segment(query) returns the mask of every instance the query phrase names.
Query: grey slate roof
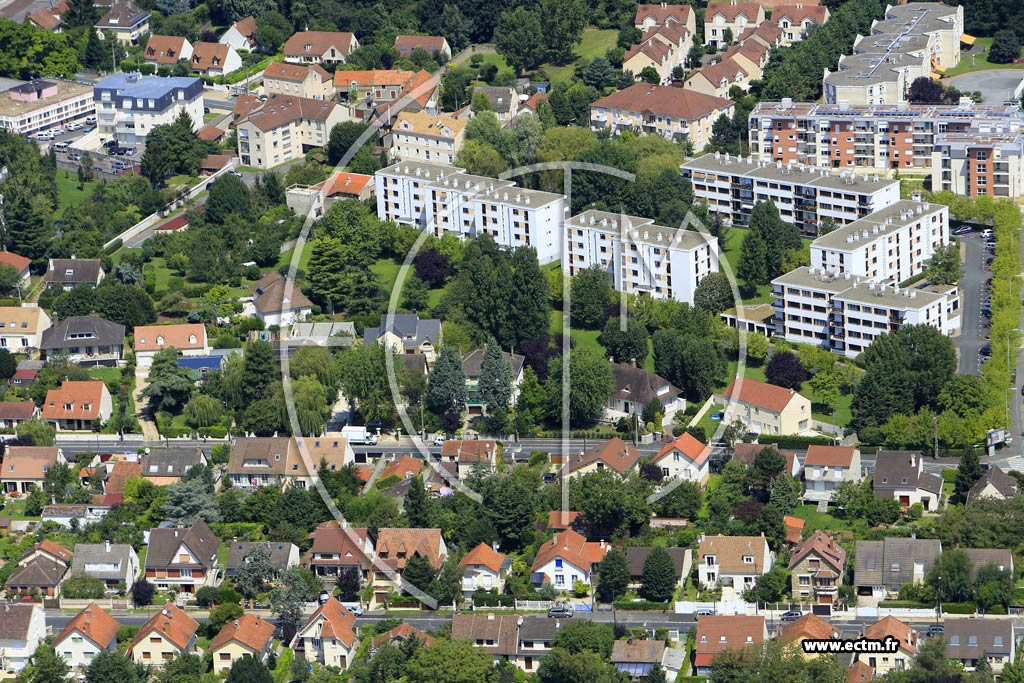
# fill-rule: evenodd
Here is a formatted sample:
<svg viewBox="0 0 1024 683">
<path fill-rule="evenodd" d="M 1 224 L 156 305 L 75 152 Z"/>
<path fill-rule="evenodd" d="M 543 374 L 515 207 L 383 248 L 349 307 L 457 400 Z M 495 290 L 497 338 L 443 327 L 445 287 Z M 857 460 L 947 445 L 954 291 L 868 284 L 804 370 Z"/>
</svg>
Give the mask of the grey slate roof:
<svg viewBox="0 0 1024 683">
<path fill-rule="evenodd" d="M 34 608 L 32 604 L 18 604 L 4 603 L 0 608 L 0 640 L 22 641 L 26 640 Z"/>
<path fill-rule="evenodd" d="M 67 566 L 44 556 L 38 556 L 29 561 L 18 569 L 9 577 L 7 585 L 13 587 L 46 587 L 55 586 L 59 584 L 67 571 Z"/>
<path fill-rule="evenodd" d="M 656 374 L 627 363 L 611 363 L 615 387 L 611 396 L 621 400 L 627 400 L 639 404 L 645 405 L 655 398 L 659 398 L 662 402 L 677 397 L 682 391 L 667 380 Z M 659 395 L 659 390 L 666 387 L 668 389 Z"/>
<path fill-rule="evenodd" d="M 921 574 L 927 573 L 941 552 L 940 540 L 928 539 L 898 538 L 887 538 L 881 541 L 857 541 L 855 557 L 854 584 L 858 586 L 896 586 L 914 581 L 915 565 L 919 565 Z"/>
<path fill-rule="evenodd" d="M 133 3 L 129 1 L 115 1 L 108 12 L 102 17 L 96 26 L 105 27 L 121 28 L 130 27 L 139 22 L 144 18 L 149 16 L 148 12 L 141 9 Z"/>
<path fill-rule="evenodd" d="M 923 472 L 921 466 L 921 454 L 917 452 L 905 451 L 878 451 L 876 458 L 873 484 L 876 498 L 889 498 L 893 490 L 910 488 L 919 489 L 938 495 L 942 493 L 942 481 L 939 477 Z"/>
<path fill-rule="evenodd" d="M 473 89 L 473 94 L 482 93 L 486 95 L 490 101 L 492 110 L 497 114 L 508 113 L 511 108 L 513 99 L 517 97 L 516 93 L 510 87 L 484 86 L 478 86 Z"/>
<path fill-rule="evenodd" d="M 653 547 L 630 547 L 626 549 L 626 555 L 631 577 L 641 577 L 644 565 L 648 555 L 653 549 Z M 669 547 L 665 549 L 672 558 L 675 569 L 677 579 L 681 577 L 685 563 L 687 548 Z"/>
<path fill-rule="evenodd" d="M 553 641 L 559 629 L 560 625 L 557 619 L 549 619 L 544 616 L 525 616 L 519 628 L 519 638 L 520 642 L 529 641 Z"/>
<path fill-rule="evenodd" d="M 45 276 L 45 283 L 77 284 L 82 283 L 95 284 L 99 281 L 100 273 L 102 269 L 100 259 L 51 259 L 49 268 Z"/>
<path fill-rule="evenodd" d="M 104 543 L 92 544 L 80 544 L 75 545 L 75 554 L 73 558 L 71 571 L 72 575 L 87 575 L 95 578 L 117 580 L 125 578 L 127 568 L 129 564 L 132 548 L 127 544 L 111 544 L 108 552 Z M 118 569 L 108 571 L 86 570 L 86 564 L 116 564 Z"/>
<path fill-rule="evenodd" d="M 992 549 L 968 548 L 963 550 L 971 562 L 972 566 L 972 574 L 976 574 L 981 567 L 989 564 L 993 564 L 1003 569 L 1012 573 L 1013 563 L 1013 559 L 1012 552 L 1008 549 Z"/>
<path fill-rule="evenodd" d="M 175 553 L 182 544 L 186 545 L 196 558 L 200 559 L 202 564 L 209 569 L 213 564 L 219 544 L 218 538 L 201 518 L 197 518 L 190 529 L 174 528 L 155 528 L 151 530 L 145 565 L 148 568 L 175 566 L 197 566 L 195 565 L 183 565 L 176 561 Z"/>
<path fill-rule="evenodd" d="M 1018 480 L 1000 468 L 993 466 L 978 480 L 968 493 L 967 502 L 971 503 L 978 499 L 982 492 L 990 485 L 997 490 L 1002 497 L 1007 499 L 1018 496 L 1020 492 L 1020 486 Z"/>
<path fill-rule="evenodd" d="M 41 348 L 46 351 L 59 350 L 86 345 L 109 346 L 124 346 L 125 327 L 97 316 L 89 316 L 73 316 L 57 322 L 50 328 L 43 332 L 41 344 Z M 80 335 L 89 335 L 84 338 Z"/>
<path fill-rule="evenodd" d="M 205 457 L 199 447 L 195 448 L 152 448 L 149 453 L 143 455 L 142 462 L 142 476 L 159 477 L 182 477 L 193 467 L 203 463 Z"/>
<path fill-rule="evenodd" d="M 369 327 L 364 330 L 364 343 L 374 342 L 386 332 L 390 331 L 402 340 L 403 346 L 407 348 L 418 347 L 425 341 L 430 341 L 436 345 L 440 340 L 441 332 L 441 321 L 437 319 L 430 319 L 422 320 L 415 314 L 395 314 L 389 327 L 389 316 L 381 314 L 381 323 L 379 327 Z"/>
<path fill-rule="evenodd" d="M 294 544 L 283 542 L 254 542 L 232 541 L 229 546 L 229 554 L 226 567 L 226 571 L 229 575 L 233 575 L 237 569 L 257 545 L 267 547 L 270 551 L 272 565 L 279 571 L 287 570 L 290 554 Z"/>
<path fill-rule="evenodd" d="M 944 635 L 946 642 L 946 656 L 951 659 L 974 660 L 980 658 L 982 652 L 991 656 L 1008 655 L 1013 652 L 1014 638 L 1012 621 L 1003 619 L 978 619 L 957 618 L 944 620 Z"/>
<path fill-rule="evenodd" d="M 475 349 L 468 352 L 462 356 L 461 361 L 463 371 L 467 379 L 474 380 L 479 377 L 485 350 L 483 349 Z M 512 353 L 506 351 L 502 351 L 502 356 L 509 361 L 512 369 L 513 377 L 516 377 L 522 371 L 525 360 L 524 356 Z"/>
</svg>

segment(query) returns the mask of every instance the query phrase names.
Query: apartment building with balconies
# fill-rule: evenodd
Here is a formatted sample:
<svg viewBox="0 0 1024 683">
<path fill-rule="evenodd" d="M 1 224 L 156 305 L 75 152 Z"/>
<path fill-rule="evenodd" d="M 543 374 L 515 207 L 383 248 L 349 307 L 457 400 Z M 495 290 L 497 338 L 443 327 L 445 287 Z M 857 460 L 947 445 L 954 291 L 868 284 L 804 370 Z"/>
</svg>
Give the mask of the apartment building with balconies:
<svg viewBox="0 0 1024 683">
<path fill-rule="evenodd" d="M 937 135 L 933 149 L 931 169 L 933 188 L 937 190 L 949 190 L 959 195 L 1015 198 L 1024 194 L 1024 133 L 1019 130 L 985 133 L 949 133 Z"/>
<path fill-rule="evenodd" d="M 347 110 L 330 101 L 287 95 L 273 95 L 267 100 L 260 103 L 236 121 L 238 155 L 242 164 L 264 169 L 269 169 L 302 156 L 308 150 L 326 145 L 330 132 L 334 126 L 348 119 Z"/>
<path fill-rule="evenodd" d="M 872 176 L 867 177 L 844 171 L 835 174 L 824 168 L 792 163 L 773 162 L 720 154 L 716 152 L 686 162 L 681 167 L 683 176 L 691 180 L 695 198 L 707 203 L 709 211 L 720 214 L 722 219 L 734 225 L 746 226 L 754 206 L 759 202 L 773 200 L 782 219 L 795 225 L 808 235 L 817 234 L 817 224 L 820 219 L 831 218 L 839 225 L 845 225 L 900 201 L 899 181 Z"/>
<path fill-rule="evenodd" d="M 202 125 L 204 107 L 202 79 L 192 77 L 172 77 L 144 76 L 137 73 L 116 73 L 104 77 L 93 87 L 97 121 L 97 130 L 100 137 L 127 145 L 145 142 L 146 136 L 155 126 L 173 123 L 183 111 L 189 115 L 196 130 Z"/>
<path fill-rule="evenodd" d="M 651 219 L 589 209 L 565 222 L 569 274 L 575 274 L 596 264 L 610 272 L 615 290 L 635 294 L 646 294 L 652 298 L 682 301 L 692 304 L 697 284 L 708 274 L 718 272 L 719 249 L 716 240 L 698 231 L 659 226 Z"/>
<path fill-rule="evenodd" d="M 606 130 L 617 136 L 626 130 L 657 135 L 673 140 L 690 140 L 694 150 L 701 150 L 711 141 L 713 124 L 722 116 L 733 117 L 735 104 L 730 100 L 693 91 L 689 92 L 674 87 L 638 83 L 591 103 L 591 128 L 598 131 Z"/>
</svg>

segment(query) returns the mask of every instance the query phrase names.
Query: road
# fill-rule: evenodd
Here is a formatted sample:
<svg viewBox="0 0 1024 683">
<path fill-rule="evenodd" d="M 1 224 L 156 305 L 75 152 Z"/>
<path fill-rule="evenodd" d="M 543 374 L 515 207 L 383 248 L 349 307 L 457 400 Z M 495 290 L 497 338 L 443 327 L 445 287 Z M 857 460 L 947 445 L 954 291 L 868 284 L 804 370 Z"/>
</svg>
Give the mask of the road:
<svg viewBox="0 0 1024 683">
<path fill-rule="evenodd" d="M 963 274 L 960 281 L 961 297 L 961 332 L 953 339 L 959 354 L 959 374 L 979 375 L 981 362 L 978 351 L 988 342 L 982 339 L 981 326 L 984 319 L 981 313 L 981 299 L 985 281 L 990 275 L 984 264 L 987 253 L 984 246 L 984 240 L 978 232 L 962 235 L 960 238 L 965 247 L 965 260 Z"/>
</svg>

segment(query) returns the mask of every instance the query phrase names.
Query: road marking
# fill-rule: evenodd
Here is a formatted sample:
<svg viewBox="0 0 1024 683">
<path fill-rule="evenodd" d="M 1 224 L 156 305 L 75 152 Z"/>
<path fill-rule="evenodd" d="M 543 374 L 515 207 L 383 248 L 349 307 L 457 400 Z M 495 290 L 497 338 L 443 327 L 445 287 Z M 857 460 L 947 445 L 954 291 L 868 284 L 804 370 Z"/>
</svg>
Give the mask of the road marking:
<svg viewBox="0 0 1024 683">
<path fill-rule="evenodd" d="M 1008 470 L 1015 470 L 1020 472 L 1024 472 L 1024 456 L 1015 456 L 1006 460 L 1006 466 Z"/>
</svg>

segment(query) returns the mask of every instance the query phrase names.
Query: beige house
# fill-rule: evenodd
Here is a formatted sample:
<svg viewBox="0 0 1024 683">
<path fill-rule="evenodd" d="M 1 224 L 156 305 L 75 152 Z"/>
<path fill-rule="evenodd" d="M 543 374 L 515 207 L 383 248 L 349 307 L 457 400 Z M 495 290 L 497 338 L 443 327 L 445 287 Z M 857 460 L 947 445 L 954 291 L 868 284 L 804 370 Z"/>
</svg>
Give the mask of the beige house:
<svg viewBox="0 0 1024 683">
<path fill-rule="evenodd" d="M 748 67 L 744 67 L 735 57 L 728 57 L 719 62 L 704 67 L 693 72 L 684 83 L 684 89 L 694 92 L 699 92 L 709 96 L 728 98 L 730 89 L 735 85 L 745 91 L 749 89 L 749 85 L 752 77 Z"/>
<path fill-rule="evenodd" d="M 805 660 L 821 656 L 816 653 L 809 653 L 804 651 L 803 646 L 804 641 L 810 640 L 814 641 L 821 640 L 843 640 L 843 632 L 821 617 L 815 614 L 807 613 L 795 621 L 785 624 L 781 630 L 780 641 L 792 652 L 798 652 Z"/>
<path fill-rule="evenodd" d="M 467 119 L 458 119 L 446 114 L 431 115 L 422 111 L 413 113 L 401 112 L 397 117 L 391 133 L 391 155 L 401 161 L 419 161 L 453 165 L 464 141 Z"/>
<path fill-rule="evenodd" d="M 12 353 L 26 353 L 30 355 L 41 347 L 43 333 L 51 327 L 51 320 L 44 310 L 35 304 L 18 307 L 0 307 L 0 348 L 6 349 Z"/>
<path fill-rule="evenodd" d="M 795 4 L 774 7 L 771 20 L 782 32 L 782 45 L 788 45 L 801 40 L 807 33 L 815 27 L 823 25 L 828 19 L 830 15 L 828 8 L 824 6 L 815 4 Z"/>
<path fill-rule="evenodd" d="M 335 95 L 333 76 L 318 64 L 306 65 L 299 65 L 282 62 L 273 62 L 268 65 L 263 74 L 264 89 L 267 95 L 294 95 L 308 99 L 327 100 L 332 99 Z"/>
<path fill-rule="evenodd" d="M 863 638 L 874 640 L 883 641 L 889 638 L 894 638 L 899 641 L 899 650 L 894 653 L 858 653 L 854 655 L 854 660 L 866 663 L 874 672 L 876 678 L 884 675 L 893 670 L 904 670 L 908 668 L 916 655 L 919 638 L 919 634 L 914 628 L 894 617 L 888 616 L 863 629 Z"/>
<path fill-rule="evenodd" d="M 571 453 L 564 456 L 564 465 L 560 472 L 560 477 L 570 479 L 601 470 L 611 471 L 623 478 L 632 470 L 641 456 L 640 452 L 617 436 L 586 450 L 575 454 Z"/>
<path fill-rule="evenodd" d="M 732 59 L 748 74 L 751 80 L 757 80 L 762 77 L 764 69 L 768 62 L 770 48 L 755 39 L 746 42 L 730 46 L 724 53 L 725 60 Z"/>
<path fill-rule="evenodd" d="M 738 382 L 733 380 L 722 395 L 727 404 L 724 418 L 728 423 L 739 418 L 750 431 L 760 434 L 785 435 L 797 435 L 811 430 L 811 401 L 801 394 L 792 390 L 744 377 Z"/>
<path fill-rule="evenodd" d="M 48 391 L 40 414 L 43 419 L 53 424 L 58 431 L 73 431 L 90 430 L 107 422 L 113 414 L 112 396 L 102 380 L 88 380 L 86 381 L 66 381 L 59 387 Z"/>
<path fill-rule="evenodd" d="M 344 437 L 253 437 L 237 439 L 231 451 L 226 474 L 236 488 L 251 490 L 264 486 L 274 486 L 280 488 L 292 483 L 304 488 L 313 488 L 317 469 L 323 460 L 329 470 L 338 471 L 356 460 L 353 449 Z"/>
<path fill-rule="evenodd" d="M 93 602 L 76 615 L 60 633 L 52 643 L 53 650 L 73 669 L 80 671 L 84 669 L 103 651 L 116 651 L 116 634 L 122 624 Z"/>
<path fill-rule="evenodd" d="M 353 33 L 348 32 L 301 31 L 295 33 L 285 43 L 283 47 L 285 61 L 302 64 L 333 64 L 344 63 L 351 52 L 360 46 Z"/>
<path fill-rule="evenodd" d="M 770 550 L 764 536 L 727 536 L 717 535 L 702 538 L 699 545 L 698 573 L 700 585 L 706 589 L 714 589 L 719 583 L 724 587 L 731 587 L 738 592 L 752 587 L 758 577 L 768 572 L 774 563 L 775 556 Z"/>
<path fill-rule="evenodd" d="M 214 674 L 224 674 L 230 670 L 234 662 L 246 655 L 250 656 L 261 662 L 265 661 L 271 649 L 275 627 L 273 623 L 247 613 L 227 623 L 210 644 L 210 652 L 212 656 Z"/>
<path fill-rule="evenodd" d="M 373 565 L 373 605 L 380 605 L 386 602 L 389 593 L 402 589 L 401 576 L 410 560 L 415 556 L 419 556 L 427 561 L 434 569 L 439 569 L 447 557 L 447 546 L 439 528 L 404 529 L 392 528 L 383 528 L 379 530 L 375 548 L 377 562 Z"/>
<path fill-rule="evenodd" d="M 336 599 L 330 597 L 317 611 L 312 614 L 305 624 L 296 634 L 292 644 L 292 649 L 302 653 L 307 661 L 335 667 L 345 670 L 351 663 L 357 644 L 355 629 L 355 617 Z"/>
<path fill-rule="evenodd" d="M 657 4 L 639 4 L 634 17 L 634 27 L 643 31 L 660 26 L 673 25 L 679 25 L 686 29 L 690 36 L 694 36 L 696 29 L 696 14 L 689 5 L 681 4 L 670 4 L 664 2 Z"/>
<path fill-rule="evenodd" d="M 178 36 L 150 35 L 143 54 L 146 63 L 154 64 L 158 66 L 172 66 L 181 60 L 190 60 L 193 52 L 193 46 L 186 38 Z"/>
<path fill-rule="evenodd" d="M 732 117 L 735 104 L 730 100 L 673 87 L 638 83 L 593 102 L 591 106 L 591 126 L 595 131 L 608 130 L 615 136 L 624 131 L 637 131 L 676 140 L 688 139 L 696 152 L 701 150 L 711 141 L 713 124 L 722 116 Z"/>
<path fill-rule="evenodd" d="M 62 450 L 56 447 L 16 446 L 9 446 L 2 462 L 2 470 L 0 470 L 0 482 L 5 493 L 28 493 L 33 485 L 41 488 L 47 472 L 53 465 L 66 463 Z"/>
<path fill-rule="evenodd" d="M 735 42 L 748 27 L 756 28 L 765 21 L 765 12 L 763 6 L 756 2 L 738 2 L 734 0 L 730 0 L 726 2 L 715 2 L 707 6 L 704 18 L 704 28 L 705 44 L 714 45 L 721 49 L 725 48 L 730 37 Z"/>
<path fill-rule="evenodd" d="M 139 39 L 149 32 L 149 12 L 140 8 L 129 0 L 116 0 L 95 26 L 95 30 L 100 38 L 105 40 L 112 39 L 124 44 L 138 44 Z"/>
<path fill-rule="evenodd" d="M 832 604 L 838 597 L 838 587 L 842 583 L 846 565 L 846 551 L 832 539 L 819 530 L 815 530 L 814 534 L 802 540 L 793 551 L 789 564 L 792 593 L 795 599 L 817 603 Z"/>
<path fill-rule="evenodd" d="M 647 68 L 653 68 L 659 75 L 661 84 L 666 84 L 670 82 L 673 67 L 685 60 L 686 53 L 679 54 L 678 49 L 672 43 L 664 42 L 652 38 L 648 39 L 634 45 L 626 52 L 623 62 L 623 69 L 638 76 Z"/>
<path fill-rule="evenodd" d="M 687 432 L 683 432 L 676 440 L 665 445 L 651 460 L 652 464 L 660 468 L 664 479 L 680 479 L 696 482 L 702 486 L 706 485 L 710 477 L 709 464 L 710 449 Z"/>
<path fill-rule="evenodd" d="M 330 133 L 334 126 L 348 119 L 347 110 L 330 101 L 311 99 L 304 97 L 278 94 L 270 97 L 236 121 L 238 152 L 242 164 L 269 169 L 291 160 L 301 158 L 309 149 L 322 147 L 328 143 Z"/>
<path fill-rule="evenodd" d="M 196 644 L 199 623 L 173 603 L 167 603 L 162 609 L 151 616 L 143 625 L 135 637 L 128 645 L 127 652 L 134 662 L 157 668 L 163 667 L 164 663 L 177 657 L 197 651 Z"/>
<path fill-rule="evenodd" d="M 828 446 L 813 444 L 808 447 L 804 463 L 804 477 L 806 484 L 803 500 L 816 502 L 823 501 L 831 501 L 835 492 L 842 483 L 859 481 L 862 477 L 861 458 L 860 451 L 854 447 Z"/>
</svg>

